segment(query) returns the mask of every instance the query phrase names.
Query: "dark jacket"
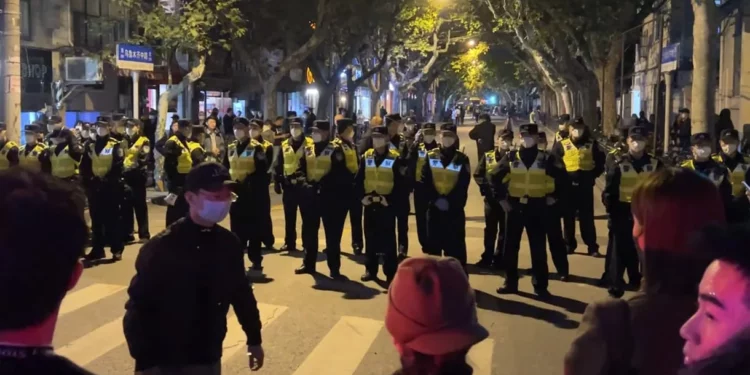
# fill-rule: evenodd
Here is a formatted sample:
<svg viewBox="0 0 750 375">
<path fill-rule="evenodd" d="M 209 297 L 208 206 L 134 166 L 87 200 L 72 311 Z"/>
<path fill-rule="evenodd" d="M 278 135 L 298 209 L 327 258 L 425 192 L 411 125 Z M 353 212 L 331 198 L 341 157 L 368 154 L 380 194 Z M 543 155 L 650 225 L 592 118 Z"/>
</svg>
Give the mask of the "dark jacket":
<svg viewBox="0 0 750 375">
<path fill-rule="evenodd" d="M 715 354 L 708 358 L 693 364 L 680 372 L 680 375 L 743 375 L 750 374 L 750 336 L 746 333 L 732 340 L 719 349 Z"/>
<path fill-rule="evenodd" d="M 128 289 L 129 299 L 125 305 L 124 330 L 131 356 L 136 360 L 135 370 L 140 371 L 154 366 L 214 364 L 220 360 L 222 353 L 222 345 L 227 329 L 227 313 L 231 304 L 247 338 L 247 346 L 261 345 L 261 323 L 256 299 L 246 278 L 243 260 L 243 247 L 236 236 L 226 229 L 217 225 L 212 228 L 200 227 L 188 218 L 183 217 L 142 247 L 136 261 L 136 274 L 133 278 Z"/>
<path fill-rule="evenodd" d="M 475 125 L 469 133 L 469 137 L 477 142 L 477 147 L 478 159 L 481 159 L 485 153 L 494 149 L 494 140 L 496 128 L 495 125 L 488 121 L 483 122 Z"/>
<path fill-rule="evenodd" d="M 232 135 L 233 133 L 233 126 L 236 116 L 232 114 L 232 115 L 227 114 L 223 116 L 222 121 L 222 125 L 224 133 L 228 135 Z"/>
<path fill-rule="evenodd" d="M 92 375 L 94 374 L 78 366 L 66 358 L 52 354 L 50 355 L 39 355 L 23 358 L 0 356 L 0 374 L 27 375 L 47 374 L 64 375 Z"/>
</svg>

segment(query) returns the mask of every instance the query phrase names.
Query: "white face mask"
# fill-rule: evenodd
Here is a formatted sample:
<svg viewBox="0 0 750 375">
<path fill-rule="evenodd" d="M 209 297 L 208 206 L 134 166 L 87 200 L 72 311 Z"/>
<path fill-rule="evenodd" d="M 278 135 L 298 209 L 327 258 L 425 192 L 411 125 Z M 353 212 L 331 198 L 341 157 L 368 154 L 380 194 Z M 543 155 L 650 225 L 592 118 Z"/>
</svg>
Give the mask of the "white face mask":
<svg viewBox="0 0 750 375">
<path fill-rule="evenodd" d="M 97 131 L 97 135 L 100 137 L 104 137 L 108 135 L 109 134 L 109 130 L 105 128 L 98 128 Z"/>
<path fill-rule="evenodd" d="M 130 128 L 126 128 L 126 133 L 128 136 L 132 136 L 136 133 L 134 129 Z"/>
<path fill-rule="evenodd" d="M 524 148 L 533 148 L 537 143 L 536 138 L 534 137 L 523 137 L 522 142 Z"/>
<path fill-rule="evenodd" d="M 574 138 L 579 138 L 582 134 L 581 130 L 579 129 L 575 129 L 571 130 L 571 136 Z"/>
<path fill-rule="evenodd" d="M 292 128 L 291 130 L 290 128 L 290 133 L 293 138 L 298 138 L 303 134 L 303 130 L 299 128 Z"/>
<path fill-rule="evenodd" d="M 703 147 L 694 147 L 693 152 L 695 159 L 701 161 L 707 160 L 710 156 L 711 152 L 711 148 L 707 146 Z"/>
<path fill-rule="evenodd" d="M 229 213 L 230 209 L 232 203 L 231 200 L 223 201 L 213 201 L 204 199 L 202 202 L 202 208 L 198 214 L 202 219 L 206 221 L 214 224 L 218 223 L 222 221 L 226 218 Z"/>
<path fill-rule="evenodd" d="M 90 136 L 90 132 L 87 130 L 82 130 L 81 133 L 81 137 L 84 138 L 89 138 Z"/>
<path fill-rule="evenodd" d="M 424 135 L 424 143 L 430 144 L 434 142 L 435 138 L 435 136 L 433 135 Z"/>
<path fill-rule="evenodd" d="M 372 139 L 373 143 L 373 148 L 381 148 L 385 147 L 388 141 L 386 139 L 382 138 L 374 138 Z"/>
<path fill-rule="evenodd" d="M 244 139 L 246 135 L 246 133 L 244 130 L 240 130 L 236 129 L 233 131 L 234 133 L 235 138 L 240 139 Z"/>
<path fill-rule="evenodd" d="M 736 144 L 726 144 L 722 145 L 722 150 L 724 153 L 728 155 L 733 153 L 737 151 L 738 147 L 738 145 Z"/>
<path fill-rule="evenodd" d="M 322 134 L 316 132 L 312 134 L 312 138 L 314 143 L 318 143 L 322 141 L 323 139 L 323 138 Z"/>
<path fill-rule="evenodd" d="M 37 138 L 35 134 L 28 134 L 30 135 L 25 135 L 25 140 L 27 144 L 35 144 L 37 140 Z"/>
<path fill-rule="evenodd" d="M 455 137 L 451 136 L 443 136 L 441 140 L 441 145 L 442 143 L 443 147 L 448 148 L 452 147 L 455 143 L 456 140 Z"/>
<path fill-rule="evenodd" d="M 261 133 L 260 130 L 256 129 L 251 129 L 250 132 L 250 137 L 254 139 L 255 139 L 259 137 Z"/>
<path fill-rule="evenodd" d="M 498 147 L 502 150 L 510 150 L 511 146 L 511 143 L 506 140 L 500 140 L 498 144 Z"/>
<path fill-rule="evenodd" d="M 636 153 L 642 152 L 645 148 L 645 142 L 639 141 L 631 141 L 629 145 L 629 149 L 632 151 Z"/>
</svg>

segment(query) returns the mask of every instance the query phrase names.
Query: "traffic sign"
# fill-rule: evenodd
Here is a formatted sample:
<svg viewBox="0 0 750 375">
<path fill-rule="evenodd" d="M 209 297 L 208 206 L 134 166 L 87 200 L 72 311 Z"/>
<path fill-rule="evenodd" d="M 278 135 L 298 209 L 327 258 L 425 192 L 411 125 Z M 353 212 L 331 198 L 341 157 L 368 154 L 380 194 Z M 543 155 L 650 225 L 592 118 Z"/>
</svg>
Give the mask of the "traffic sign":
<svg viewBox="0 0 750 375">
<path fill-rule="evenodd" d="M 154 54 L 152 48 L 147 46 L 134 45 L 130 44 L 117 44 L 116 66 L 121 69 L 126 69 L 136 71 L 153 71 L 154 65 Z"/>
<path fill-rule="evenodd" d="M 675 44 L 670 44 L 664 47 L 662 51 L 662 60 L 661 58 L 662 70 L 663 72 L 667 72 L 677 70 L 678 66 L 679 54 L 679 43 L 673 43 Z"/>
</svg>

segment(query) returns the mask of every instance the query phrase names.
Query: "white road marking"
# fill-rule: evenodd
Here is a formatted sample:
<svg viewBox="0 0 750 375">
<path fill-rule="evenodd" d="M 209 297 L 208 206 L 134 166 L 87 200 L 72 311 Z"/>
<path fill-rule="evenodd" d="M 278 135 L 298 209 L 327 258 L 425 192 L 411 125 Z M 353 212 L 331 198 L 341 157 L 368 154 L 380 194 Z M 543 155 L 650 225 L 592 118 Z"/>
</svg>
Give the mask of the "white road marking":
<svg viewBox="0 0 750 375">
<path fill-rule="evenodd" d="M 474 375 L 490 375 L 492 372 L 492 359 L 495 342 L 493 339 L 486 339 L 471 348 L 467 355 L 469 364 L 471 364 L 474 370 Z"/>
<path fill-rule="evenodd" d="M 227 320 L 227 332 L 222 345 L 223 348 L 222 363 L 226 363 L 237 353 L 241 350 L 246 350 L 247 338 L 236 316 L 233 313 Z M 258 303 L 258 307 L 262 324 L 262 328 L 264 329 L 271 324 L 281 315 L 287 310 L 287 306 L 282 306 L 260 303 Z"/>
<path fill-rule="evenodd" d="M 67 358 L 80 366 L 85 366 L 92 362 L 101 356 L 123 344 L 126 342 L 123 330 L 123 316 L 116 319 L 69 343 L 55 350 L 56 354 Z"/>
<path fill-rule="evenodd" d="M 59 312 L 60 317 L 84 307 L 97 301 L 103 299 L 121 291 L 125 289 L 126 286 L 106 284 L 94 284 L 84 288 L 68 294 L 62 302 Z"/>
</svg>

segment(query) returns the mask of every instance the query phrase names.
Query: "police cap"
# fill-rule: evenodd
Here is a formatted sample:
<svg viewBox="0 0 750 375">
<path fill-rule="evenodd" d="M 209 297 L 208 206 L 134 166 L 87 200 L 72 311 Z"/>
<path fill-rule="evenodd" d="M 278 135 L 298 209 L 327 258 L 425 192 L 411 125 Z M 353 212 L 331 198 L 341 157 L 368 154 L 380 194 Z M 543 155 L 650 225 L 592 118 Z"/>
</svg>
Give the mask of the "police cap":
<svg viewBox="0 0 750 375">
<path fill-rule="evenodd" d="M 722 131 L 720 135 L 720 139 L 724 141 L 738 141 L 740 137 L 738 131 L 734 129 L 726 129 Z"/>
<path fill-rule="evenodd" d="M 711 138 L 710 134 L 705 132 L 700 132 L 702 133 L 697 133 L 692 135 L 691 140 L 691 145 L 697 145 L 697 144 L 709 142 L 710 144 Z"/>
<path fill-rule="evenodd" d="M 24 128 L 24 132 L 30 134 L 42 133 L 42 129 L 39 125 L 35 124 L 29 124 L 31 125 L 26 125 Z"/>
<path fill-rule="evenodd" d="M 264 123 L 262 120 L 258 119 L 252 119 L 251 121 L 250 119 L 251 125 L 252 125 L 260 127 L 263 127 Z"/>
<path fill-rule="evenodd" d="M 205 162 L 193 168 L 187 175 L 185 181 L 185 191 L 198 192 L 199 190 L 214 191 L 220 190 L 225 186 L 234 184 L 228 170 L 221 164 L 213 162 Z"/>
<path fill-rule="evenodd" d="M 184 120 L 179 120 L 177 121 L 178 129 L 184 129 L 192 127 L 192 123 L 188 120 L 186 120 L 182 119 Z"/>
<path fill-rule="evenodd" d="M 345 130 L 353 126 L 355 122 L 354 121 L 353 119 L 348 118 L 344 118 L 336 121 L 338 132 L 340 134 Z"/>
<path fill-rule="evenodd" d="M 140 127 L 142 125 L 141 120 L 128 118 L 128 119 L 125 120 L 125 126 L 128 127 L 132 127 L 136 126 Z"/>
<path fill-rule="evenodd" d="M 314 123 L 312 128 L 315 129 L 319 130 L 328 131 L 330 130 L 330 122 L 326 120 L 316 120 Z"/>
<path fill-rule="evenodd" d="M 402 118 L 400 114 L 398 113 L 393 113 L 395 114 L 390 114 L 385 117 L 385 122 L 386 126 L 387 126 L 395 122 L 401 122 L 402 120 Z"/>
<path fill-rule="evenodd" d="M 440 127 L 440 131 L 449 131 L 455 133 L 456 133 L 456 126 L 452 123 L 442 123 Z"/>
<path fill-rule="evenodd" d="M 574 128 L 584 128 L 586 125 L 582 117 L 578 116 L 574 121 L 573 124 L 572 124 Z"/>
<path fill-rule="evenodd" d="M 634 127 L 630 127 L 627 131 L 627 136 L 633 138 L 647 138 L 648 136 L 648 132 L 646 128 L 641 126 L 632 126 Z"/>
<path fill-rule="evenodd" d="M 560 124 L 561 123 L 566 123 L 570 121 L 571 117 L 569 114 L 564 114 L 559 117 Z"/>
<path fill-rule="evenodd" d="M 421 127 L 422 130 L 436 130 L 436 124 L 434 123 L 423 123 Z"/>
<path fill-rule="evenodd" d="M 291 125 L 302 126 L 304 122 L 301 118 L 297 117 L 291 117 L 289 121 L 290 127 Z"/>
<path fill-rule="evenodd" d="M 498 137 L 498 138 L 503 139 L 512 139 L 514 136 L 514 134 L 512 130 L 508 129 L 503 129 L 500 133 Z"/>
<path fill-rule="evenodd" d="M 112 121 L 119 121 L 127 118 L 126 117 L 124 114 L 119 114 L 119 113 L 117 114 L 112 114 Z"/>
<path fill-rule="evenodd" d="M 537 135 L 539 134 L 538 127 L 536 124 L 530 123 L 526 123 L 528 124 L 523 124 L 519 126 L 519 131 L 521 135 Z"/>
<path fill-rule="evenodd" d="M 372 128 L 372 135 L 374 136 L 378 135 L 377 136 L 383 135 L 381 136 L 387 136 L 388 134 L 387 128 L 384 126 L 377 126 Z"/>
<path fill-rule="evenodd" d="M 98 116 L 96 121 L 99 122 L 107 122 L 107 123 L 112 121 L 112 118 L 108 116 Z"/>
<path fill-rule="evenodd" d="M 690 110 L 686 108 L 682 108 L 680 109 L 679 109 L 678 113 L 681 113 L 690 114 Z"/>
<path fill-rule="evenodd" d="M 237 117 L 233 124 L 235 127 L 240 126 L 250 126 L 251 123 L 250 120 L 244 117 Z"/>
<path fill-rule="evenodd" d="M 96 121 L 94 124 L 95 127 L 109 127 L 110 125 L 110 123 L 109 122 L 101 121 Z"/>
</svg>

